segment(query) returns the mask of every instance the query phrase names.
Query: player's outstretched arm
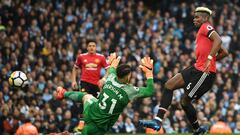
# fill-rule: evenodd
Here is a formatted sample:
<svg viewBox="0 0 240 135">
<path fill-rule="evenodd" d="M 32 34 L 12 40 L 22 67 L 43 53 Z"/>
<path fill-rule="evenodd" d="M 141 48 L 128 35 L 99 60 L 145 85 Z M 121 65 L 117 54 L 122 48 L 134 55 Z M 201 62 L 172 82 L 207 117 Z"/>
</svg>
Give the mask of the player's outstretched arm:
<svg viewBox="0 0 240 135">
<path fill-rule="evenodd" d="M 141 68 L 145 75 L 147 79 L 147 86 L 145 87 L 141 87 L 140 89 L 140 93 L 142 97 L 148 97 L 153 95 L 154 91 L 153 73 L 153 60 L 149 57 L 145 57 L 140 61 L 142 62 L 140 66 L 139 67 Z"/>
<path fill-rule="evenodd" d="M 222 45 L 221 46 L 221 47 L 219 51 L 218 50 L 218 55 L 216 57 L 217 62 L 218 61 L 222 59 L 227 56 L 228 56 L 229 53 L 228 52 L 226 48 Z"/>
<path fill-rule="evenodd" d="M 61 100 L 65 98 L 65 99 L 69 99 L 77 102 L 82 102 L 83 96 L 86 95 L 85 93 L 76 91 L 71 91 L 67 92 L 66 89 L 65 89 L 61 87 L 57 87 L 56 94 L 56 99 Z"/>
</svg>

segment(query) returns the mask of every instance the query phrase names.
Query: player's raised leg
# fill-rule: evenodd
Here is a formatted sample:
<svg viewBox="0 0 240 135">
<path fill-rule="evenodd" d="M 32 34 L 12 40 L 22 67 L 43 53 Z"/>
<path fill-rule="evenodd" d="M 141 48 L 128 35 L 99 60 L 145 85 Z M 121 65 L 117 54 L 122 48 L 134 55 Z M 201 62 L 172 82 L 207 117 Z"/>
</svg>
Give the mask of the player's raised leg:
<svg viewBox="0 0 240 135">
<path fill-rule="evenodd" d="M 177 74 L 165 83 L 165 88 L 164 86 L 162 98 L 160 104 L 161 102 L 157 116 L 152 120 L 140 120 L 140 125 L 143 125 L 144 127 L 148 127 L 158 131 L 159 129 L 160 131 L 162 121 L 164 117 L 164 115 L 167 111 L 168 108 L 171 104 L 173 95 L 173 91 L 179 88 L 180 88 L 184 87 L 185 83 L 181 73 L 179 73 Z"/>
<path fill-rule="evenodd" d="M 65 98 L 65 99 L 69 99 L 78 102 L 82 102 L 84 105 L 84 112 L 83 110 L 84 115 L 84 119 L 85 123 L 82 133 L 82 135 L 93 135 L 91 134 L 98 135 L 103 135 L 104 133 L 96 126 L 90 121 L 89 120 L 88 112 L 89 108 L 89 106 L 93 104 L 95 102 L 97 102 L 97 100 L 93 95 L 84 93 L 83 92 L 75 91 L 67 91 L 62 87 L 57 87 L 56 94 L 56 99 L 61 100 Z M 86 120 L 88 121 L 85 121 Z"/>
</svg>

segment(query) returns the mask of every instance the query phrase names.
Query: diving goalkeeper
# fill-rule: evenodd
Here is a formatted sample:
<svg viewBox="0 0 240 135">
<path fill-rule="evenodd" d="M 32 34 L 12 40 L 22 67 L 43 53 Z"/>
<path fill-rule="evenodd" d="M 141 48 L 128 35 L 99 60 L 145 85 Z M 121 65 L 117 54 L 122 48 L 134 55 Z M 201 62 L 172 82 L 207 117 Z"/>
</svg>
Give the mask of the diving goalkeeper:
<svg viewBox="0 0 240 135">
<path fill-rule="evenodd" d="M 114 124 L 118 119 L 119 115 L 123 112 L 123 110 L 131 100 L 141 97 L 147 97 L 152 96 L 154 91 L 153 78 L 152 67 L 153 69 L 153 60 L 150 59 L 150 57 L 145 57 L 142 59 L 142 63 L 139 67 L 143 70 L 147 79 L 147 87 L 136 87 L 130 84 L 129 84 L 131 77 L 131 68 L 128 64 L 123 64 L 118 66 L 120 59 L 120 57 L 116 58 L 116 54 L 114 53 L 109 56 L 110 68 L 108 71 L 108 76 L 98 99 L 89 94 L 84 93 L 80 92 L 72 91 L 67 92 L 64 88 L 60 87 L 57 88 L 57 93 L 56 98 L 60 100 L 64 99 L 70 99 L 74 101 L 83 102 L 84 106 L 84 113 L 83 111 L 84 117 L 85 125 L 82 132 L 83 135 L 104 135 Z"/>
</svg>

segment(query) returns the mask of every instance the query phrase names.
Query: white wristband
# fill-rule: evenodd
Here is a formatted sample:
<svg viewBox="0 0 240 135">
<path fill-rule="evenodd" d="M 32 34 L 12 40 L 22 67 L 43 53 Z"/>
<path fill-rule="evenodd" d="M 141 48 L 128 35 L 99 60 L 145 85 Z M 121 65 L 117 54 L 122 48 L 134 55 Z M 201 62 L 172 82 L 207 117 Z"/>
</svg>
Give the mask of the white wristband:
<svg viewBox="0 0 240 135">
<path fill-rule="evenodd" d="M 207 58 L 210 60 L 212 60 L 213 57 L 210 55 L 209 54 Z"/>
</svg>

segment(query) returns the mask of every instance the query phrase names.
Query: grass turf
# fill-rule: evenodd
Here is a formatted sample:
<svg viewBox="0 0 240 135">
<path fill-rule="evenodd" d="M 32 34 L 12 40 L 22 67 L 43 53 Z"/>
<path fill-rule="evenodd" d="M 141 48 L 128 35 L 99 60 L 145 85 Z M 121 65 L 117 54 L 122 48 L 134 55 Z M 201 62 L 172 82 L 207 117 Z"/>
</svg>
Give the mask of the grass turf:
<svg viewBox="0 0 240 135">
<path fill-rule="evenodd" d="M 189 133 L 190 134 L 181 134 L 175 133 L 177 134 L 133 134 L 136 135 L 193 135 Z M 108 135 L 131 135 L 129 134 L 105 134 Z M 208 135 L 228 135 L 226 134 L 205 134 Z M 233 135 L 240 135 L 240 134 L 230 134 Z"/>
</svg>

